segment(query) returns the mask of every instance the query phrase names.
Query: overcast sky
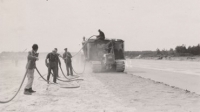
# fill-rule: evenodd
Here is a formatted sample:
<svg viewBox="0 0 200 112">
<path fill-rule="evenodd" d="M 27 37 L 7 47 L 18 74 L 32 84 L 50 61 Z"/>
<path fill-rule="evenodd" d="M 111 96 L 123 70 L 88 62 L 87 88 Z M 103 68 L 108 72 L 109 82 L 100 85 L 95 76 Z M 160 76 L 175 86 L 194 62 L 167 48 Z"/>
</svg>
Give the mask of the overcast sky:
<svg viewBox="0 0 200 112">
<path fill-rule="evenodd" d="M 39 52 L 48 52 L 57 47 L 60 52 L 66 47 L 71 51 L 78 51 L 81 47 L 81 43 L 83 35 L 87 38 L 93 35 L 98 35 L 98 29 L 101 29 L 105 34 L 106 38 L 117 38 L 125 40 L 125 50 L 133 51 L 150 50 L 175 48 L 175 46 L 184 44 L 187 46 L 192 45 L 196 45 L 200 43 L 200 0 L 0 0 L 0 52 L 5 51 L 22 51 L 25 49 L 31 50 L 32 44 L 37 43 L 39 46 Z"/>
</svg>

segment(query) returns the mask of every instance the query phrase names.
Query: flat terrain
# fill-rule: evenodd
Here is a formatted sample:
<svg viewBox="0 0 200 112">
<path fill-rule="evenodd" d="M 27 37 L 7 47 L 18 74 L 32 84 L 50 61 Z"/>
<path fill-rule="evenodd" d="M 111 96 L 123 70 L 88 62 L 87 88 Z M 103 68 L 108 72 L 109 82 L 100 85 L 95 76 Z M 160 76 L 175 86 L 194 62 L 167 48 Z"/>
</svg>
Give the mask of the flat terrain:
<svg viewBox="0 0 200 112">
<path fill-rule="evenodd" d="M 200 62 L 198 61 L 178 61 L 160 60 L 144 60 L 136 59 L 130 60 L 129 58 L 126 62 L 126 71 L 135 75 L 140 76 L 145 78 L 149 78 L 156 81 L 165 83 L 171 86 L 175 86 L 186 90 L 186 89 L 192 92 L 194 92 L 198 94 L 200 94 Z"/>
<path fill-rule="evenodd" d="M 0 104 L 0 112 L 67 112 L 135 112 L 199 112 L 200 108 L 200 95 L 192 92 L 186 91 L 175 86 L 171 88 L 170 84 L 162 83 L 162 81 L 156 81 L 144 78 L 138 74 L 156 74 L 156 76 L 151 75 L 149 76 L 155 77 L 159 77 L 160 74 L 165 76 L 161 70 L 155 70 L 147 68 L 136 66 L 139 68 L 134 68 L 135 61 L 142 62 L 142 60 L 133 60 L 134 64 L 127 62 L 127 69 L 125 73 L 99 73 L 95 74 L 91 72 L 88 62 L 85 73 L 80 75 L 79 79 L 80 78 L 84 79 L 84 81 L 62 82 L 58 81 L 59 84 L 51 84 L 49 85 L 44 82 L 35 71 L 35 77 L 33 89 L 37 91 L 36 93 L 30 96 L 23 95 L 23 90 L 27 80 L 25 82 L 21 90 L 17 96 L 14 100 L 8 103 L 4 104 Z M 2 61 L 0 64 L 1 69 L 0 74 L 1 75 L 0 82 L 0 100 L 2 101 L 8 99 L 12 97 L 19 86 L 23 77 L 25 70 L 25 65 L 26 61 L 18 61 L 18 66 L 15 66 L 15 63 L 11 61 Z M 47 70 L 44 64 L 44 60 L 39 60 L 37 65 L 41 73 L 46 77 Z M 78 72 L 83 70 L 83 66 L 74 61 L 75 68 Z M 151 64 L 150 62 L 144 60 L 145 61 L 142 63 Z M 81 86 L 78 88 L 62 88 L 65 87 L 76 87 Z M 59 72 L 60 77 L 65 80 L 62 76 L 61 72 Z M 65 72 L 64 62 L 62 66 Z M 196 75 L 187 75 L 190 76 L 198 76 Z M 184 72 L 179 74 L 185 74 Z M 192 80 L 188 82 L 194 82 Z"/>
</svg>

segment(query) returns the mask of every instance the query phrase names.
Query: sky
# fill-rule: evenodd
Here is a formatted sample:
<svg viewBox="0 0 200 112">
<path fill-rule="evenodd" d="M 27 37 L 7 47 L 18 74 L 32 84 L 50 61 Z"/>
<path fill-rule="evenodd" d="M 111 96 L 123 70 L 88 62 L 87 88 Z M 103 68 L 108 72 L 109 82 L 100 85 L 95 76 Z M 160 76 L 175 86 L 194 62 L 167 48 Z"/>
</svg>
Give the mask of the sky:
<svg viewBox="0 0 200 112">
<path fill-rule="evenodd" d="M 174 48 L 178 45 L 186 44 L 186 47 L 200 44 L 200 0 L 126 0 L 0 0 L 0 52 L 5 51 L 23 52 L 26 49 L 31 50 L 32 45 L 36 43 L 39 45 L 39 52 L 51 52 L 53 48 L 58 48 L 59 51 L 64 51 L 64 48 L 68 48 L 69 51 L 77 52 L 81 47 L 82 36 L 88 38 L 93 35 L 98 35 L 98 29 L 101 29 L 105 34 L 106 38 L 124 39 L 125 43 L 125 51 L 133 51 L 156 50 L 158 47 L 160 50 Z"/>
</svg>

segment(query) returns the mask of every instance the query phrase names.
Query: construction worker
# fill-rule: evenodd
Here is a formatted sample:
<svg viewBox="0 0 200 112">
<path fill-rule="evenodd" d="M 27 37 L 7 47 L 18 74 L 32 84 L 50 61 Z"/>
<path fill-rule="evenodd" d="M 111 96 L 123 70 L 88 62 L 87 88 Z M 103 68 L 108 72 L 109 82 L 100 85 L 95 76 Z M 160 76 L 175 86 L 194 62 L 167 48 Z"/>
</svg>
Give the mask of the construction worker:
<svg viewBox="0 0 200 112">
<path fill-rule="evenodd" d="M 105 35 L 100 29 L 98 30 L 99 34 L 97 37 L 97 40 L 105 40 Z"/>
<path fill-rule="evenodd" d="M 45 63 L 48 68 L 47 82 L 49 85 L 49 80 L 51 72 L 52 69 L 53 71 L 53 82 L 56 83 L 58 83 L 56 81 L 58 73 L 57 75 L 57 65 L 58 67 L 57 63 L 61 64 L 58 56 L 55 49 L 50 53 L 49 52 L 46 58 Z M 48 59 L 48 63 L 47 61 Z"/>
<path fill-rule="evenodd" d="M 63 58 L 66 65 L 67 72 L 67 76 L 72 75 L 73 77 L 72 64 L 72 59 L 71 61 L 72 55 L 70 54 L 71 53 L 67 51 L 67 48 L 64 49 L 65 51 L 63 55 Z M 69 71 L 70 69 L 70 73 L 69 75 Z"/>
<path fill-rule="evenodd" d="M 35 43 L 32 47 L 32 51 L 30 51 L 28 52 L 27 61 L 28 59 L 26 67 L 27 71 L 27 75 L 28 81 L 26 87 L 25 85 L 24 94 L 26 95 L 30 95 L 35 92 L 37 92 L 32 89 L 32 88 L 34 77 L 34 69 L 36 68 L 36 64 L 35 62 L 40 59 L 38 57 L 39 54 L 37 53 L 38 47 L 37 43 L 36 45 Z"/>
<path fill-rule="evenodd" d="M 82 42 L 84 57 L 85 55 L 85 59 L 87 59 L 87 49 L 86 42 L 87 44 L 85 37 L 83 37 L 83 42 Z"/>
</svg>

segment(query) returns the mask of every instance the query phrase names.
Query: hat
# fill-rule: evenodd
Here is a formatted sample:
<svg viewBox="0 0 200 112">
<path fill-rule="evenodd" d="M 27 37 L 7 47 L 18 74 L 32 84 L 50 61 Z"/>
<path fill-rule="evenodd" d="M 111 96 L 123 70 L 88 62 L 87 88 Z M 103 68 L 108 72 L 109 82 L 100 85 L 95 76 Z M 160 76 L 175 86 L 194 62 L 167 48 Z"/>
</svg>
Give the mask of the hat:
<svg viewBox="0 0 200 112">
<path fill-rule="evenodd" d="M 67 48 L 63 49 L 66 50 L 67 50 Z"/>
</svg>

